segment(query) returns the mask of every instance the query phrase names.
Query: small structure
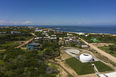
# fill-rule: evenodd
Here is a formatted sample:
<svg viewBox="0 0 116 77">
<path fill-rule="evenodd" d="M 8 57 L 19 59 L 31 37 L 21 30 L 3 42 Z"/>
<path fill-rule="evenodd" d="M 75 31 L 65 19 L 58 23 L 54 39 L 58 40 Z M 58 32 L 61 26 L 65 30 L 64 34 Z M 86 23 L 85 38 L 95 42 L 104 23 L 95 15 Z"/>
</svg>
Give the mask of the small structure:
<svg viewBox="0 0 116 77">
<path fill-rule="evenodd" d="M 85 33 L 79 33 L 79 35 L 85 35 Z"/>
<path fill-rule="evenodd" d="M 56 41 L 57 40 L 56 35 L 51 35 L 50 39 L 54 41 Z"/>
<path fill-rule="evenodd" d="M 21 34 L 21 32 L 15 31 L 11 31 L 11 34 Z"/>
<path fill-rule="evenodd" d="M 36 41 L 40 40 L 41 41 L 42 41 L 42 37 L 38 37 L 34 38 L 35 40 Z"/>
<path fill-rule="evenodd" d="M 57 30 L 58 31 L 54 31 L 54 34 L 62 34 L 62 32 Z"/>
<path fill-rule="evenodd" d="M 0 34 L 6 34 L 8 32 L 0 32 Z"/>
<path fill-rule="evenodd" d="M 37 32 L 41 32 L 43 30 L 39 29 L 34 30 Z"/>
<path fill-rule="evenodd" d="M 28 50 L 34 50 L 32 49 L 39 50 L 40 48 L 40 43 L 32 43 L 28 44 Z"/>
<path fill-rule="evenodd" d="M 80 61 L 83 63 L 87 62 L 91 62 L 95 60 L 94 59 L 90 54 L 81 54 L 79 57 Z"/>
<path fill-rule="evenodd" d="M 94 39 L 90 39 L 94 42 L 99 42 L 99 39 L 98 41 L 95 37 Z"/>
<path fill-rule="evenodd" d="M 89 47 L 88 45 L 81 45 L 81 48 L 86 49 L 90 48 Z"/>
<path fill-rule="evenodd" d="M 85 37 L 88 37 L 90 35 L 86 34 Z"/>
<path fill-rule="evenodd" d="M 80 51 L 76 49 L 68 49 L 64 51 L 66 52 L 66 53 L 74 57 L 76 57 L 76 55 L 80 53 Z"/>
</svg>

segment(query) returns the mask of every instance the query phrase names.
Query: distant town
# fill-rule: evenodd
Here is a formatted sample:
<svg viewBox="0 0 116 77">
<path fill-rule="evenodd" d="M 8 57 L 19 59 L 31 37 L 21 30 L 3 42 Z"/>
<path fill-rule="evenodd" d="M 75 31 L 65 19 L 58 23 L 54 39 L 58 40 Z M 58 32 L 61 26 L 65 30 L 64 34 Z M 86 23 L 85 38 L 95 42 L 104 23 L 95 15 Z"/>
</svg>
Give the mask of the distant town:
<svg viewBox="0 0 116 77">
<path fill-rule="evenodd" d="M 47 28 L 28 26 L 0 26 L 0 77 L 116 77 L 116 36 L 112 34 L 108 34 L 90 33 L 74 32 L 65 32 L 57 30 L 53 28 Z"/>
</svg>

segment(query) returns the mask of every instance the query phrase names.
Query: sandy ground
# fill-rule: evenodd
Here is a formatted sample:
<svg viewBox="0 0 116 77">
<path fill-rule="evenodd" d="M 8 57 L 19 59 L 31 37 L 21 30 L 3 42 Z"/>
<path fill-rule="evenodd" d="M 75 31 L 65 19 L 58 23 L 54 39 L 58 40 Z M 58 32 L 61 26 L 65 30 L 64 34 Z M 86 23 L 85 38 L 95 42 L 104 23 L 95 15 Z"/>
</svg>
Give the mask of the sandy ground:
<svg viewBox="0 0 116 77">
<path fill-rule="evenodd" d="M 69 75 L 60 67 L 58 67 L 58 70 L 61 72 L 56 76 L 59 77 L 61 76 L 62 77 L 67 77 Z"/>
<path fill-rule="evenodd" d="M 77 77 L 98 77 L 94 74 L 96 73 L 92 74 L 90 74 L 84 75 L 80 75 Z"/>
<path fill-rule="evenodd" d="M 89 45 L 90 47 L 98 52 L 106 57 L 110 60 L 114 62 L 115 64 L 116 62 L 116 57 L 113 56 L 109 54 L 104 51 L 99 49 L 99 48 L 96 47 L 98 46 L 94 46 L 94 45 L 90 43 Z M 85 44 L 89 44 L 87 42 L 81 39 Z"/>
<path fill-rule="evenodd" d="M 91 44 L 98 47 L 105 46 L 114 45 L 111 43 L 89 43 Z"/>
<path fill-rule="evenodd" d="M 30 33 L 34 36 L 37 36 L 33 33 Z"/>
</svg>

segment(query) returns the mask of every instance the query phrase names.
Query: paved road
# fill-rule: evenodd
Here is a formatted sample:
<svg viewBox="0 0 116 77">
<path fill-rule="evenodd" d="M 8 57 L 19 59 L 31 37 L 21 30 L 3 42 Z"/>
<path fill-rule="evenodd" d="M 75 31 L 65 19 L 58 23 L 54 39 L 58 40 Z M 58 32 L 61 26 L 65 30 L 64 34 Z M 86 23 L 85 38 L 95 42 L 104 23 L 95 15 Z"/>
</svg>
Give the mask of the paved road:
<svg viewBox="0 0 116 77">
<path fill-rule="evenodd" d="M 90 47 L 98 52 L 106 57 L 113 62 L 116 63 L 116 57 L 113 56 L 109 54 L 102 50 L 101 50 L 95 46 L 91 44 L 89 44 Z M 85 44 L 87 44 L 89 43 L 80 38 Z"/>
</svg>

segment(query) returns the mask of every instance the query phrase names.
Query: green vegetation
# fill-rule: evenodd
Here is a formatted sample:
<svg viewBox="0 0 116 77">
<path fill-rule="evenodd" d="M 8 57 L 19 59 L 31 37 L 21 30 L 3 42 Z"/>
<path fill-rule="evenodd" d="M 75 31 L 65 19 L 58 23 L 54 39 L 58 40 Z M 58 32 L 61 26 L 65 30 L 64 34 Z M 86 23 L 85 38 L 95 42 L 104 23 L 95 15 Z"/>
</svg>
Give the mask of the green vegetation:
<svg viewBox="0 0 116 77">
<path fill-rule="evenodd" d="M 99 42 L 99 39 L 98 41 L 95 37 L 94 39 L 90 39 L 94 42 Z"/>
<path fill-rule="evenodd" d="M 48 65 L 49 63 L 48 64 L 48 59 L 54 59 L 58 56 L 60 52 L 58 42 L 59 39 L 57 37 L 57 41 L 51 41 L 47 42 L 45 41 L 41 41 L 41 46 L 40 50 L 30 50 L 17 48 L 13 48 L 16 47 L 21 41 L 25 41 L 31 39 L 33 36 L 29 33 L 34 31 L 32 30 L 34 29 L 30 29 L 24 28 L 26 29 L 17 29 L 15 30 L 21 32 L 21 34 L 10 34 L 11 31 L 16 31 L 13 29 L 5 29 L 1 30 L 4 31 L 8 32 L 5 34 L 1 34 L 0 41 L 0 49 L 6 49 L 6 51 L 0 52 L 0 77 L 56 77 L 56 75 L 60 72 L 57 69 L 57 68 L 54 64 Z M 36 32 L 35 34 L 38 36 L 42 36 L 43 38 L 42 32 Z"/>
<path fill-rule="evenodd" d="M 0 71 L 4 71 L 1 73 L 2 75 L 2 77 L 15 77 L 18 75 L 18 77 L 40 77 L 38 76 L 47 77 L 56 77 L 56 75 L 59 71 L 57 69 L 55 65 L 49 66 L 47 62 L 45 61 L 52 57 L 54 57 L 54 55 L 50 55 L 54 52 L 50 52 L 53 50 L 51 48 L 51 50 L 46 52 L 45 50 L 47 50 L 46 48 L 41 51 L 31 50 L 33 51 L 26 51 L 26 52 L 19 48 L 18 49 L 10 47 L 11 48 L 9 48 L 4 52 L 0 53 L 0 65 L 1 69 Z M 6 75 L 4 76 L 3 75 L 4 73 Z"/>
<path fill-rule="evenodd" d="M 85 37 L 87 36 L 81 35 L 76 35 L 79 37 L 85 40 L 86 41 L 92 43 L 90 42 L 94 42 L 90 39 L 95 38 L 101 42 L 102 43 L 116 43 L 116 36 L 106 35 L 102 34 L 104 35 L 96 34 L 89 34 L 89 36 Z"/>
<path fill-rule="evenodd" d="M 16 31 L 20 32 L 24 34 L 29 34 L 30 32 L 34 32 L 34 30 L 32 29 L 27 28 L 15 29 L 17 27 L 12 27 L 11 29 L 9 28 L 4 29 L 6 28 L 2 29 L 0 29 L 0 32 L 6 32 L 8 34 L 12 33 L 10 32 L 12 31 Z"/>
<path fill-rule="evenodd" d="M 9 47 L 15 47 L 19 45 L 21 41 L 26 41 L 32 38 L 33 36 L 30 34 L 7 34 L 5 35 L 1 35 L 0 40 L 0 49 L 7 49 Z"/>
<path fill-rule="evenodd" d="M 78 75 L 82 75 L 87 74 L 94 73 L 94 70 L 92 69 L 94 69 L 91 64 L 95 64 L 97 68 L 100 72 L 111 71 L 113 71 L 113 69 L 99 61 L 93 62 L 83 63 L 74 57 L 72 58 L 66 59 L 67 64 L 73 69 L 74 69 L 74 70 Z"/>
<path fill-rule="evenodd" d="M 55 34 L 57 37 L 67 37 L 67 32 L 63 32 L 60 34 Z M 49 31 L 48 34 L 51 35 L 49 36 L 54 35 L 54 32 L 53 31 Z"/>
<path fill-rule="evenodd" d="M 14 47 L 18 46 L 20 42 L 16 41 L 6 41 L 6 43 L 4 44 L 0 44 L 0 49 L 7 49 L 9 47 Z"/>
<path fill-rule="evenodd" d="M 107 46 L 97 47 L 100 48 L 102 50 L 103 50 L 108 53 L 115 57 L 116 57 L 116 45 L 111 45 Z"/>
<path fill-rule="evenodd" d="M 76 47 L 75 43 L 71 43 L 71 47 Z"/>
</svg>

